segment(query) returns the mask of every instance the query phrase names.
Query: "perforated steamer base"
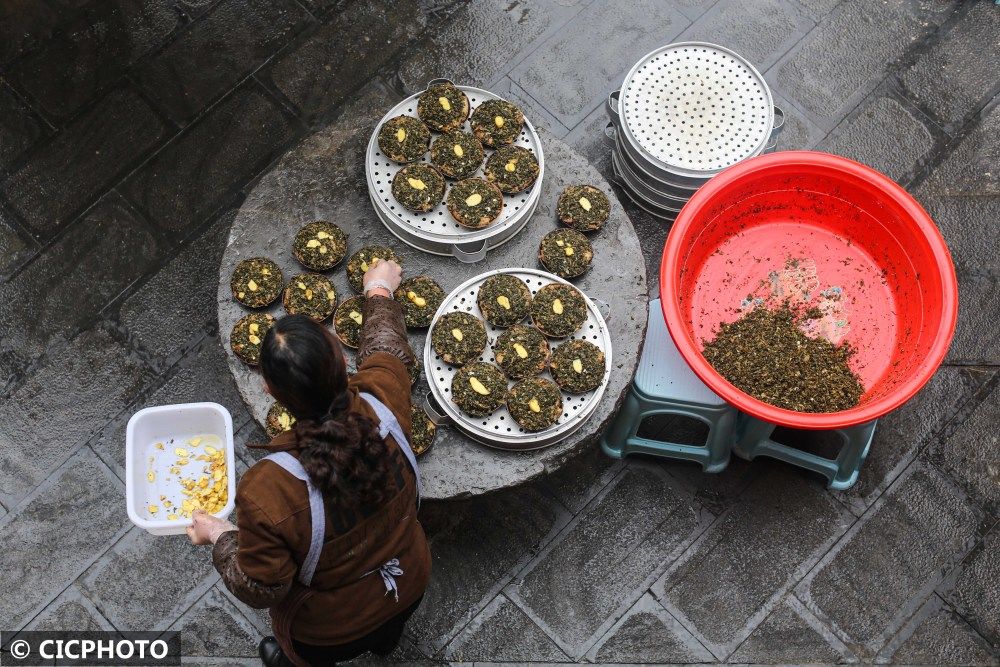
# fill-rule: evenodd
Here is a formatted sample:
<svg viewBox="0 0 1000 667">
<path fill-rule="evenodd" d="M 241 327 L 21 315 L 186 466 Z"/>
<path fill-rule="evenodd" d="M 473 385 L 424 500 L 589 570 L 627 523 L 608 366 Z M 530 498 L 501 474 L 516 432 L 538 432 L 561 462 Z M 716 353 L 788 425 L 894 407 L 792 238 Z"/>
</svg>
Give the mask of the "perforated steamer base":
<svg viewBox="0 0 1000 667">
<path fill-rule="evenodd" d="M 631 147 L 652 163 L 670 172 L 692 178 L 708 177 L 742 160 L 760 153 L 766 145 L 774 124 L 774 108 L 769 88 L 760 73 L 745 59 L 724 47 L 702 42 L 685 42 L 665 46 L 648 54 L 637 63 L 625 78 L 620 95 L 621 126 Z"/>
<path fill-rule="evenodd" d="M 480 247 L 485 251 L 495 247 L 515 234 L 531 216 L 537 204 L 545 171 L 543 150 L 535 129 L 527 118 L 520 136 L 513 144 L 531 150 L 539 161 L 539 175 L 532 187 L 520 193 L 504 196 L 504 210 L 494 223 L 482 230 L 470 230 L 456 224 L 443 201 L 428 213 L 415 213 L 402 207 L 391 194 L 391 183 L 396 172 L 404 166 L 390 160 L 380 153 L 377 142 L 378 131 L 384 122 L 396 116 L 405 115 L 416 117 L 417 100 L 422 91 L 407 98 L 392 108 L 376 125 L 368 144 L 366 155 L 366 174 L 370 196 L 382 222 L 401 240 L 419 249 L 436 254 L 455 254 L 452 249 L 457 246 L 459 250 Z M 465 86 L 457 86 L 469 97 L 471 111 L 484 101 L 502 98 L 486 90 Z M 460 129 L 465 132 L 471 131 L 468 119 Z M 431 164 L 429 151 L 420 162 Z M 474 176 L 483 177 L 483 171 L 481 166 Z M 440 137 L 440 133 L 432 132 L 432 141 Z M 494 151 L 486 149 L 487 160 Z M 448 179 L 448 188 L 456 181 Z"/>
<path fill-rule="evenodd" d="M 569 339 L 585 340 L 598 346 L 605 354 L 606 369 L 601 384 L 596 390 L 583 394 L 562 393 L 564 413 L 558 422 L 548 429 L 538 432 L 525 431 L 513 420 L 505 405 L 487 418 L 472 418 L 461 412 L 450 400 L 451 381 L 459 367 L 451 366 L 443 362 L 433 349 L 430 334 L 426 339 L 424 351 L 424 369 L 433 398 L 453 425 L 482 444 L 499 449 L 522 450 L 538 449 L 554 444 L 567 437 L 581 427 L 596 408 L 607 386 L 613 361 L 611 339 L 605 320 L 595 303 L 584 294 L 588 309 L 587 320 L 574 335 L 561 339 L 548 339 L 552 348 Z M 513 275 L 525 281 L 533 295 L 545 285 L 555 282 L 570 284 L 554 275 L 536 270 L 519 268 L 498 270 L 481 274 L 465 282 L 449 294 L 436 313 L 434 323 L 444 314 L 451 311 L 469 312 L 482 319 L 482 315 L 476 303 L 479 287 L 488 277 L 502 273 Z M 478 360 L 494 364 L 492 346 L 496 339 L 505 329 L 486 324 L 489 343 Z M 542 376 L 552 379 L 547 370 Z"/>
</svg>

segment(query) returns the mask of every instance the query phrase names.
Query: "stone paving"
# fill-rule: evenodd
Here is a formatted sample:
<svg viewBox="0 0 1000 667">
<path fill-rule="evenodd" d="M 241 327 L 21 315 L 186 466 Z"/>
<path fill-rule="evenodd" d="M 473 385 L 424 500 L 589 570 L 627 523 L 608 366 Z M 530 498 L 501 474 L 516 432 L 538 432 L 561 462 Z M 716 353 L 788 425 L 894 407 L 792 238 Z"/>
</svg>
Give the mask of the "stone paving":
<svg viewBox="0 0 1000 667">
<path fill-rule="evenodd" d="M 780 148 L 819 148 L 870 163 L 908 187 L 932 214 L 951 247 L 960 279 L 960 324 L 946 364 L 912 402 L 880 421 L 871 455 L 855 488 L 831 494 L 818 479 L 778 463 L 734 461 L 722 475 L 710 476 L 689 465 L 651 460 L 612 462 L 595 450 L 529 486 L 424 510 L 436 568 L 429 592 L 393 661 L 880 663 L 997 664 L 1000 660 L 1000 337 L 996 324 L 1000 274 L 1000 8 L 990 0 L 213 0 L 37 0 L 0 3 L 0 541 L 4 545 L 0 607 L 3 628 L 182 629 L 190 664 L 251 664 L 267 617 L 238 603 L 220 584 L 206 551 L 178 538 L 155 538 L 130 526 L 123 508 L 123 432 L 128 416 L 141 406 L 191 400 L 218 400 L 232 411 L 239 445 L 264 438 L 236 393 L 215 328 L 216 269 L 235 210 L 262 173 L 291 146 L 337 117 L 351 100 L 378 88 L 407 94 L 441 74 L 491 88 L 523 105 L 534 122 L 571 144 L 610 177 L 603 102 L 635 60 L 657 45 L 683 39 L 707 39 L 745 54 L 763 71 L 787 117 Z M 644 246 L 652 291 L 666 226 L 629 208 Z M 673 431 L 670 423 L 653 423 L 649 432 Z M 788 441 L 823 448 L 788 432 Z"/>
</svg>

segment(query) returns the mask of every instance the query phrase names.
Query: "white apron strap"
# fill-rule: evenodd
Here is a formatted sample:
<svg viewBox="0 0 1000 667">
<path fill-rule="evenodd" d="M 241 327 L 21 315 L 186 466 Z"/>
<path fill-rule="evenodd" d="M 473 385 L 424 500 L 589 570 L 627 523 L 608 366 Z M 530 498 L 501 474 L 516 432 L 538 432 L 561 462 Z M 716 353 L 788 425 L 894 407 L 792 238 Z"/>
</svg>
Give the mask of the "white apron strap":
<svg viewBox="0 0 1000 667">
<path fill-rule="evenodd" d="M 269 455 L 264 458 L 275 463 L 292 475 L 306 483 L 309 497 L 311 521 L 311 537 L 310 546 L 306 557 L 300 568 L 299 575 L 299 581 L 306 586 L 310 585 L 314 575 L 323 546 L 325 533 L 325 514 L 322 494 L 312 482 L 300 461 L 287 452 L 278 452 Z"/>
<path fill-rule="evenodd" d="M 360 396 L 372 407 L 379 419 L 380 435 L 384 438 L 390 433 L 405 455 L 416 478 L 418 508 L 422 495 L 422 487 L 420 474 L 416 459 L 402 428 L 392 411 L 374 396 L 366 392 L 360 392 Z"/>
</svg>

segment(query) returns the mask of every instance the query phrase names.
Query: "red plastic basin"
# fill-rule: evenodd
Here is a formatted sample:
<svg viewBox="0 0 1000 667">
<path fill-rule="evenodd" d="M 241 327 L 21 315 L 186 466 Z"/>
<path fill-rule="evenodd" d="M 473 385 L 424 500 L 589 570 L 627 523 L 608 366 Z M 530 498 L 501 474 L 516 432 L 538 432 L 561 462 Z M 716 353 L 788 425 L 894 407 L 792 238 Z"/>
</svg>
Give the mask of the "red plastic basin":
<svg viewBox="0 0 1000 667">
<path fill-rule="evenodd" d="M 664 317 L 677 348 L 695 373 L 715 392 L 739 410 L 770 423 L 805 429 L 834 429 L 863 423 L 884 415 L 907 401 L 927 382 L 942 361 L 952 340 L 957 314 L 957 285 L 950 252 L 930 217 L 912 197 L 888 177 L 851 160 L 819 152 L 789 151 L 760 156 L 730 167 L 698 190 L 679 214 L 666 241 L 661 264 L 661 298 Z M 866 390 L 858 407 L 835 413 L 801 413 L 776 407 L 755 399 L 728 382 L 702 357 L 703 342 L 713 338 L 720 324 L 740 318 L 750 297 L 767 291 L 790 259 L 804 261 L 815 274 L 807 294 L 814 298 L 833 289 L 839 298 L 837 320 L 843 338 L 858 350 L 850 361 Z"/>
</svg>

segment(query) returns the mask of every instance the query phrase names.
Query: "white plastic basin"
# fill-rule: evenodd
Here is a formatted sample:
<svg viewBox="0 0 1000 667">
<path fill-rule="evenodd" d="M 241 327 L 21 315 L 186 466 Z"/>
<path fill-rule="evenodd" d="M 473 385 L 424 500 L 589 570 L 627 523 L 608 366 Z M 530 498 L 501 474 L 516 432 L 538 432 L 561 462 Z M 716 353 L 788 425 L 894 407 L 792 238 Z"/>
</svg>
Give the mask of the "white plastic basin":
<svg viewBox="0 0 1000 667">
<path fill-rule="evenodd" d="M 169 469 L 176 461 L 173 451 L 176 446 L 192 449 L 185 443 L 197 436 L 213 435 L 219 438 L 218 448 L 224 448 L 228 486 L 227 504 L 216 517 L 225 518 L 234 510 L 236 475 L 232 419 L 227 409 L 217 403 L 201 402 L 151 407 L 138 411 L 129 420 L 126 433 L 126 497 L 128 516 L 133 523 L 152 534 L 161 535 L 182 534 L 192 522 L 180 516 L 175 520 L 169 520 L 161 496 L 177 499 L 182 498 L 180 477 L 170 473 Z M 150 503 L 159 507 L 157 514 L 151 514 L 148 509 Z M 146 475 L 152 469 L 156 480 L 150 483 Z M 156 443 L 164 443 L 164 450 L 157 450 Z"/>
</svg>

